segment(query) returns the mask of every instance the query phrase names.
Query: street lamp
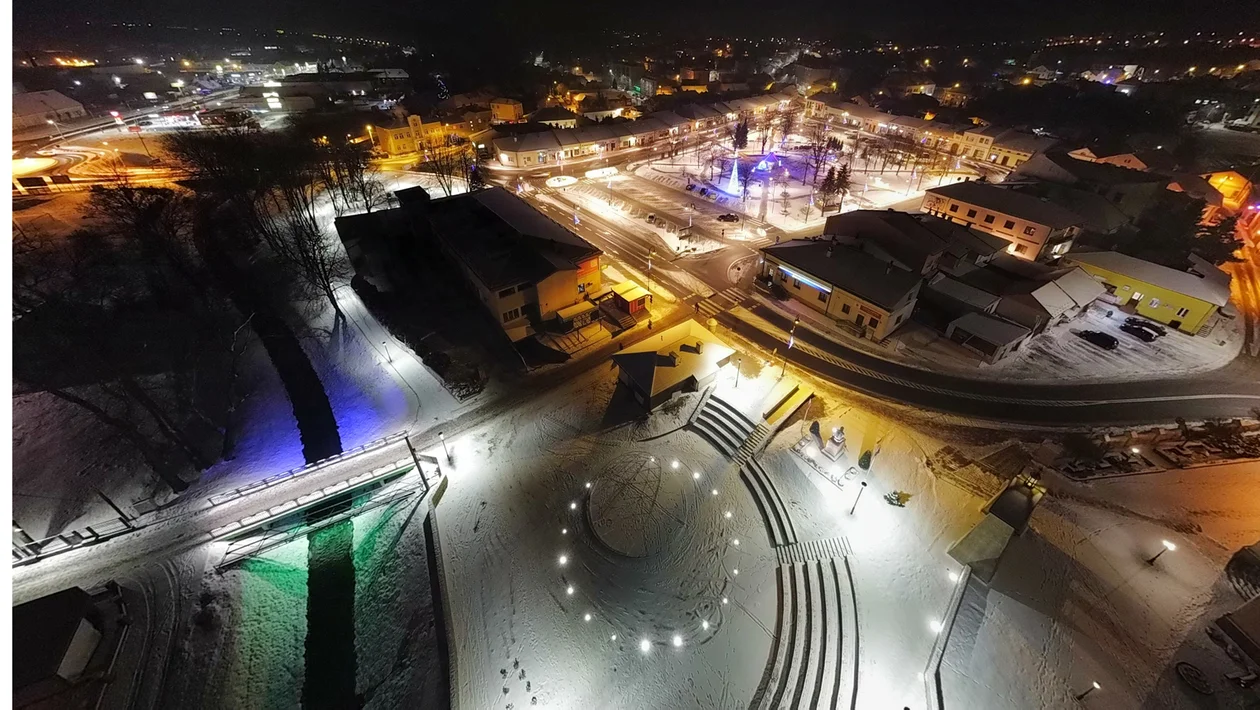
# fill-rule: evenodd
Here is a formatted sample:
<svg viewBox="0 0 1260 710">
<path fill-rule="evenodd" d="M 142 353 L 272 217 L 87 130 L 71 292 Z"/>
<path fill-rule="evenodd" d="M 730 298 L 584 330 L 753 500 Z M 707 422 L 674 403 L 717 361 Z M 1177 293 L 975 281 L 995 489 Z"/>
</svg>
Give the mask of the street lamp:
<svg viewBox="0 0 1260 710">
<path fill-rule="evenodd" d="M 61 129 L 58 123 L 54 120 L 50 119 L 46 119 L 47 123 L 54 126 L 58 133 L 60 140 L 64 140 L 64 134 Z"/>
<path fill-rule="evenodd" d="M 861 496 L 868 484 L 866 481 L 862 481 L 858 493 L 852 506 L 850 511 L 850 515 L 854 514 L 856 507 Z"/>
<path fill-rule="evenodd" d="M 788 351 L 794 346 L 794 332 L 799 323 L 799 317 L 794 318 L 793 324 L 789 332 L 789 338 L 787 348 L 783 357 L 782 365 L 781 378 L 786 375 L 786 360 L 788 355 Z"/>
<path fill-rule="evenodd" d="M 1146 560 L 1148 565 L 1152 565 L 1166 552 L 1176 550 L 1176 545 L 1172 542 L 1168 540 L 1162 540 L 1162 549 L 1152 557 Z"/>
<path fill-rule="evenodd" d="M 1100 689 L 1100 684 L 1096 681 L 1091 683 L 1091 686 L 1084 691 L 1074 696 L 1077 701 L 1081 701 L 1091 693 L 1095 691 Z"/>
<path fill-rule="evenodd" d="M 736 375 L 735 388 L 738 388 L 739 381 L 740 375 L 740 368 L 742 364 L 742 356 L 736 358 Z"/>
<path fill-rule="evenodd" d="M 443 432 L 439 432 L 439 436 L 444 452 L 445 456 L 449 462 L 451 458 L 447 446 L 445 442 L 445 437 Z"/>
</svg>

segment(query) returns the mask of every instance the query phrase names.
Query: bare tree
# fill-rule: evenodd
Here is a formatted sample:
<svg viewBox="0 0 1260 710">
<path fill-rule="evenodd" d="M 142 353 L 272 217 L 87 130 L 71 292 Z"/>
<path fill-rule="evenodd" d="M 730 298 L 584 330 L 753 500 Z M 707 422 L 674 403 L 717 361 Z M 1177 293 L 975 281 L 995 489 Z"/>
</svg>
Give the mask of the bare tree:
<svg viewBox="0 0 1260 710">
<path fill-rule="evenodd" d="M 768 108 L 757 117 L 757 127 L 760 134 L 761 148 L 760 153 L 765 155 L 767 143 L 771 142 L 772 135 L 776 128 L 779 118 L 779 113 L 777 109 L 770 109 Z"/>
<path fill-rule="evenodd" d="M 470 167 L 475 163 L 471 153 L 472 149 L 469 143 L 456 136 L 444 134 L 440 136 L 427 138 L 422 141 L 421 151 L 424 157 L 419 167 L 420 171 L 433 175 L 445 195 L 452 196 L 461 182 L 466 185 Z"/>
<path fill-rule="evenodd" d="M 786 144 L 787 140 L 794 130 L 796 130 L 798 119 L 798 113 L 792 106 L 787 109 L 779 112 L 779 130 L 781 138 L 780 145 Z"/>
</svg>

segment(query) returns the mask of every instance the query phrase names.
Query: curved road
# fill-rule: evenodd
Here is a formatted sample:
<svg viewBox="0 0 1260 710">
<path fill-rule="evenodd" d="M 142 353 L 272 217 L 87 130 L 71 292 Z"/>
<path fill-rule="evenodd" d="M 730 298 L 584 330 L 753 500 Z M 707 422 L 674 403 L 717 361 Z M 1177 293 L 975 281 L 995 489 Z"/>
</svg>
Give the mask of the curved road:
<svg viewBox="0 0 1260 710">
<path fill-rule="evenodd" d="M 958 415 L 1020 423 L 1062 426 L 1167 422 L 1181 416 L 1189 420 L 1251 416 L 1254 409 L 1260 409 L 1260 365 L 1253 358 L 1241 357 L 1224 369 L 1196 377 L 1113 383 L 1058 385 L 980 380 L 927 371 L 885 360 L 843 345 L 802 326 L 797 328 L 795 345 L 786 354 L 792 364 L 869 395 Z M 716 316 L 723 325 L 768 351 L 778 349 L 781 358 L 787 343 L 781 333 L 767 333 L 727 312 Z M 791 320 L 759 304 L 749 310 L 783 331 L 791 327 Z"/>
</svg>

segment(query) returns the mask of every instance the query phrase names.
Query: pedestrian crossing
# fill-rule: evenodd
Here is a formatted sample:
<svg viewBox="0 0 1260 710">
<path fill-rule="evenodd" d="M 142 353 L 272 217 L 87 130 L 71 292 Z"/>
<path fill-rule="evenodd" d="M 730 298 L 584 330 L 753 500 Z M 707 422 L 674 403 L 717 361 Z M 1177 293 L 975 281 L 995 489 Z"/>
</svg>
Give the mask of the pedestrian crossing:
<svg viewBox="0 0 1260 710">
<path fill-rule="evenodd" d="M 747 298 L 746 294 L 738 288 L 730 287 L 707 298 L 697 301 L 694 306 L 697 315 L 701 316 L 704 320 L 715 317 L 719 314 L 737 305 L 741 305 Z"/>
</svg>

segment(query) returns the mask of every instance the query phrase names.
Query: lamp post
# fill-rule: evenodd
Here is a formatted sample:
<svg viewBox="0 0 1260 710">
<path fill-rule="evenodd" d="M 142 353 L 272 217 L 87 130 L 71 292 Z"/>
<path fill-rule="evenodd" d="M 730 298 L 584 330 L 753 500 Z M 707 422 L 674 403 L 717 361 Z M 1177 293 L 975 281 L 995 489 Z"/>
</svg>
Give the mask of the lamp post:
<svg viewBox="0 0 1260 710">
<path fill-rule="evenodd" d="M 1074 696 L 1077 701 L 1081 701 L 1091 693 L 1095 691 L 1100 689 L 1100 684 L 1096 681 L 1091 683 L 1091 686 L 1082 692 Z"/>
<path fill-rule="evenodd" d="M 1168 540 L 1162 540 L 1162 549 L 1152 557 L 1146 560 L 1147 564 L 1153 566 L 1156 561 L 1166 552 L 1175 550 L 1176 546 L 1174 543 Z"/>
<path fill-rule="evenodd" d="M 852 506 L 850 511 L 850 515 L 853 515 L 856 509 L 856 507 L 861 496 L 868 484 L 866 481 L 862 481 L 858 493 Z"/>
<path fill-rule="evenodd" d="M 57 121 L 50 119 L 46 119 L 47 123 L 54 126 L 56 129 L 60 140 L 64 141 L 65 139 L 64 134 L 61 129 Z"/>
<path fill-rule="evenodd" d="M 794 345 L 794 332 L 799 323 L 799 317 L 794 319 L 793 324 L 789 332 L 789 338 L 787 347 L 783 358 L 782 365 L 781 378 L 785 376 L 786 372 L 786 360 L 788 355 L 788 351 L 790 351 Z"/>
<path fill-rule="evenodd" d="M 439 432 L 439 436 L 444 452 L 445 456 L 449 463 L 451 458 L 447 446 L 445 442 L 445 437 L 443 432 Z"/>
<path fill-rule="evenodd" d="M 742 364 L 742 356 L 736 358 L 736 375 L 735 388 L 738 388 L 739 381 L 740 375 L 740 367 Z"/>
</svg>

